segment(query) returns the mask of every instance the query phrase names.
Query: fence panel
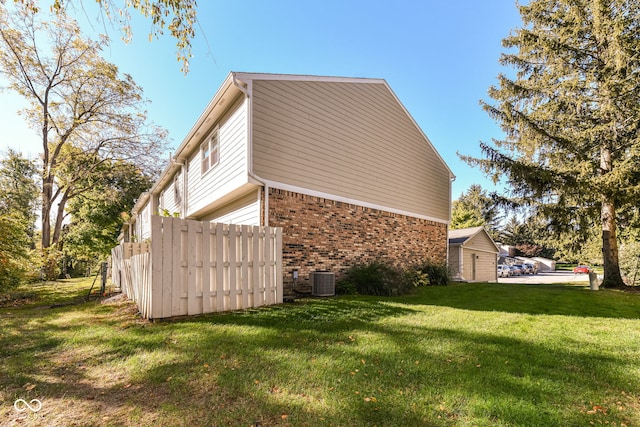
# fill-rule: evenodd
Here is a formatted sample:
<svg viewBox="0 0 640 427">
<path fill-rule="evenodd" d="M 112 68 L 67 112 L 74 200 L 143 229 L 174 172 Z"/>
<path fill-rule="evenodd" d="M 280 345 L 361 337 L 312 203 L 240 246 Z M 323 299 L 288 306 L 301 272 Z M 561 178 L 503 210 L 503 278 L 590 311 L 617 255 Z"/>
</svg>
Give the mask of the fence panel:
<svg viewBox="0 0 640 427">
<path fill-rule="evenodd" d="M 116 287 L 119 287 L 124 294 L 133 299 L 134 292 L 138 292 L 133 287 L 131 280 L 130 264 L 130 260 L 133 256 L 149 252 L 150 247 L 148 242 L 125 242 L 120 245 L 112 249 L 112 260 L 111 273 L 112 281 Z"/>
<path fill-rule="evenodd" d="M 249 308 L 272 304 L 282 303 L 282 230 L 278 228 L 241 225 L 216 224 L 168 217 L 151 216 L 151 244 L 125 243 L 112 250 L 114 282 L 119 283 L 123 292 L 137 303 L 142 315 L 148 318 L 163 318 Z"/>
</svg>

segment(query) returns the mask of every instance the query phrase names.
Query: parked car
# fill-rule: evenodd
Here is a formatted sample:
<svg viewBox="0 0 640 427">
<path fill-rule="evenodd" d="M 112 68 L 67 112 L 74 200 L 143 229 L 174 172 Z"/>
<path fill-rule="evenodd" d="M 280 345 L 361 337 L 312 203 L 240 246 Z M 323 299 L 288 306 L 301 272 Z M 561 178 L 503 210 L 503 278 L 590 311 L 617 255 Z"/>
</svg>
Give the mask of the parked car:
<svg viewBox="0 0 640 427">
<path fill-rule="evenodd" d="M 537 274 L 538 270 L 537 265 L 532 263 L 524 263 L 523 266 L 525 266 L 527 268 L 528 272 L 528 274 Z"/>
<path fill-rule="evenodd" d="M 574 266 L 573 272 L 577 274 L 587 274 L 591 272 L 592 271 L 590 267 L 588 266 L 583 265 L 579 265 L 575 267 Z"/>
<path fill-rule="evenodd" d="M 519 274 L 523 275 L 528 274 L 527 268 L 522 264 L 516 264 L 513 266 L 519 269 L 521 273 Z"/>
<path fill-rule="evenodd" d="M 509 267 L 511 268 L 512 276 L 521 276 L 523 273 L 521 266 L 517 265 L 513 265 Z"/>
<path fill-rule="evenodd" d="M 498 277 L 510 277 L 512 274 L 511 270 L 509 266 L 504 264 L 500 264 L 499 266 L 498 264 Z"/>
</svg>

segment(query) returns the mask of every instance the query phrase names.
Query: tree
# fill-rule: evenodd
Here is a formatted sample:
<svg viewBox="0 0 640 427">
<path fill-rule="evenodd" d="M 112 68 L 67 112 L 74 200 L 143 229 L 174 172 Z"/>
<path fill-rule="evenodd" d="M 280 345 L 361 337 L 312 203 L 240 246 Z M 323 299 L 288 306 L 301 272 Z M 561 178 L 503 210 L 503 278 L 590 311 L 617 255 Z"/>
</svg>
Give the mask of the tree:
<svg viewBox="0 0 640 427">
<path fill-rule="evenodd" d="M 146 18 L 151 20 L 152 24 L 150 38 L 161 36 L 167 28 L 176 41 L 176 56 L 178 61 L 182 63 L 182 71 L 187 74 L 191 55 L 191 40 L 195 37 L 196 11 L 197 4 L 195 0 L 136 0 L 124 2 L 124 7 L 118 7 L 113 0 L 96 0 L 107 18 L 112 21 L 116 21 L 121 27 L 124 34 L 124 40 L 127 42 L 131 40 L 132 34 L 130 23 L 131 17 L 128 10 L 132 9 L 137 11 Z M 83 0 L 50 0 L 50 8 L 58 13 L 64 14 L 68 6 L 77 3 L 81 4 Z M 38 13 L 40 9 L 36 0 L 13 0 L 22 5 L 27 12 Z M 6 0 L 0 0 L 3 5 Z"/>
<path fill-rule="evenodd" d="M 539 211 L 557 231 L 586 236 L 594 228 L 601 228 L 604 269 L 603 287 L 624 287 L 619 266 L 617 231 L 617 219 L 640 201 L 640 174 L 637 166 L 640 159 L 640 25 L 640 2 L 636 0 L 531 0 L 528 5 L 519 7 L 524 25 L 502 41 L 507 51 L 500 58 L 501 65 L 515 68 L 514 76 L 498 75 L 498 85 L 489 88 L 489 95 L 495 102 L 481 102 L 483 108 L 501 125 L 505 138 L 481 145 L 485 158 L 480 159 L 462 156 L 471 164 L 479 166 L 496 180 L 503 175 L 511 186 L 512 194 L 522 203 L 537 203 Z"/>
<path fill-rule="evenodd" d="M 25 265 L 29 249 L 33 247 L 34 241 L 34 227 L 36 219 L 36 209 L 39 191 L 34 178 L 36 167 L 31 161 L 23 157 L 20 153 L 9 149 L 0 162 L 0 292 L 18 285 L 25 271 Z"/>
<path fill-rule="evenodd" d="M 41 175 L 42 215 L 42 251 L 59 245 L 66 205 L 72 199 L 88 191 L 104 163 L 114 160 L 122 160 L 133 163 L 144 171 L 156 168 L 165 146 L 166 131 L 149 124 L 143 108 L 146 102 L 142 96 L 142 90 L 129 75 L 121 75 L 117 67 L 101 58 L 100 53 L 108 41 L 104 38 L 97 42 L 83 38 L 76 23 L 59 11 L 52 22 L 37 22 L 32 13 L 18 10 L 10 14 L 4 7 L 0 7 L 0 67 L 9 82 L 9 87 L 24 97 L 31 105 L 23 112 L 28 121 L 40 134 L 43 148 Z"/>
<path fill-rule="evenodd" d="M 0 216 L 0 292 L 9 289 L 18 285 L 23 276 L 25 270 L 24 266 L 27 256 L 28 241 L 24 232 L 26 225 L 23 219 L 14 214 L 8 214 L 2 213 Z"/>
<path fill-rule="evenodd" d="M 69 203 L 69 211 L 71 215 L 71 221 L 67 226 L 63 237 L 65 254 L 77 260 L 103 260 L 109 255 L 112 248 L 117 245 L 117 238 L 123 225 L 140 194 L 150 188 L 153 182 L 153 177 L 146 175 L 135 165 L 120 160 L 102 164 L 100 177 L 92 183 L 92 189 Z"/>
<path fill-rule="evenodd" d="M 36 210 L 38 205 L 39 193 L 38 187 L 36 182 L 37 166 L 31 161 L 23 157 L 21 153 L 11 149 L 10 148 L 0 162 L 0 214 L 14 216 L 24 227 L 24 233 L 30 242 L 30 246 L 33 246 L 34 233 L 35 223 L 37 219 Z"/>
<path fill-rule="evenodd" d="M 481 226 L 485 226 L 490 234 L 495 238 L 497 231 L 497 226 L 501 218 L 498 206 L 481 186 L 477 184 L 472 184 L 465 194 L 464 192 L 457 200 L 453 201 L 452 208 L 452 218 L 450 226 L 451 229 L 457 229 Z"/>
</svg>

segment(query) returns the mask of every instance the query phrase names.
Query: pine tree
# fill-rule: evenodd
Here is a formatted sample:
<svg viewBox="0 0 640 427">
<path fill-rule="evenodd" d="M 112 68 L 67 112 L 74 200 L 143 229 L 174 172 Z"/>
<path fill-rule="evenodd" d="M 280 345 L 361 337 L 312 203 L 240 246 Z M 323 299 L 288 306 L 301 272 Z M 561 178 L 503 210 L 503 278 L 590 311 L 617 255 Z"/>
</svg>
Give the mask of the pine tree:
<svg viewBox="0 0 640 427">
<path fill-rule="evenodd" d="M 602 248 L 604 268 L 604 287 L 624 287 L 619 265 L 617 234 L 618 217 L 636 205 L 640 198 L 640 84 L 640 0 L 531 0 L 528 5 L 519 7 L 524 26 L 513 31 L 502 41 L 506 51 L 500 58 L 501 65 L 512 67 L 516 73 L 499 75 L 497 85 L 489 89 L 489 95 L 495 102 L 481 102 L 483 107 L 500 125 L 505 134 L 504 139 L 481 144 L 485 158 L 479 159 L 464 157 L 468 162 L 479 166 L 496 179 L 502 176 L 510 183 L 514 196 L 527 203 L 539 204 L 538 208 L 558 230 L 576 233 L 586 232 L 599 221 L 602 229 Z"/>
</svg>

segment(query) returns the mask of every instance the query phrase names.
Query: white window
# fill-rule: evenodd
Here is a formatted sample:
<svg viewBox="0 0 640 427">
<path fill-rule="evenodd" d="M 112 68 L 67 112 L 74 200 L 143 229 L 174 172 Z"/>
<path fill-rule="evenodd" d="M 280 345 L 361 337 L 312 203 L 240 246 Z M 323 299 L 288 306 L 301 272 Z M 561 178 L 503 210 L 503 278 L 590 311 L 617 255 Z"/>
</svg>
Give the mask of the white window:
<svg viewBox="0 0 640 427">
<path fill-rule="evenodd" d="M 219 160 L 219 132 L 217 127 L 206 139 L 201 146 L 201 170 L 203 174 L 218 164 Z"/>
</svg>

